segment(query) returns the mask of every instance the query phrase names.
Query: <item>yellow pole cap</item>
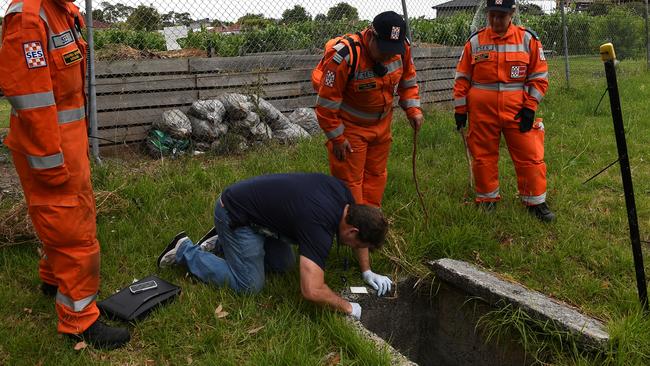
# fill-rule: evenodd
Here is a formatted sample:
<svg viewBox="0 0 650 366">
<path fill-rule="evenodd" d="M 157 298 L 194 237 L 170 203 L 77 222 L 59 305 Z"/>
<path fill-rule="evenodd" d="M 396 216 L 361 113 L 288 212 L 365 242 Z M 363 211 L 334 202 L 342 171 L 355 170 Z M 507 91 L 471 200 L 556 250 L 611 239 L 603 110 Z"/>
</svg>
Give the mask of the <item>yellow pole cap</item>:
<svg viewBox="0 0 650 366">
<path fill-rule="evenodd" d="M 612 43 L 607 43 L 600 46 L 600 53 L 601 59 L 603 62 L 616 60 L 616 57 L 614 47 Z"/>
</svg>

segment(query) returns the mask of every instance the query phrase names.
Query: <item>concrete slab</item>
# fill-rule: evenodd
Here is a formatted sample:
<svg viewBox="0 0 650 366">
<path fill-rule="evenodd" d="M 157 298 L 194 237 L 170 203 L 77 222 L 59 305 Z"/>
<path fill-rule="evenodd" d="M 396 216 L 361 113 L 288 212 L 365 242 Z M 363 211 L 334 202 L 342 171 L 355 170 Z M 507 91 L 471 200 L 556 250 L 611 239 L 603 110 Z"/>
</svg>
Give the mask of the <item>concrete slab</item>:
<svg viewBox="0 0 650 366">
<path fill-rule="evenodd" d="M 585 346 L 600 349 L 606 349 L 609 339 L 609 335 L 605 330 L 602 322 L 581 313 L 574 308 L 557 300 L 548 297 L 539 292 L 527 289 L 521 285 L 509 282 L 465 262 L 451 259 L 442 259 L 428 262 L 438 279 L 465 291 L 472 296 L 478 297 L 493 305 L 505 302 L 521 308 L 534 318 L 544 321 L 551 320 L 559 329 L 567 331 L 576 336 L 577 340 Z"/>
</svg>

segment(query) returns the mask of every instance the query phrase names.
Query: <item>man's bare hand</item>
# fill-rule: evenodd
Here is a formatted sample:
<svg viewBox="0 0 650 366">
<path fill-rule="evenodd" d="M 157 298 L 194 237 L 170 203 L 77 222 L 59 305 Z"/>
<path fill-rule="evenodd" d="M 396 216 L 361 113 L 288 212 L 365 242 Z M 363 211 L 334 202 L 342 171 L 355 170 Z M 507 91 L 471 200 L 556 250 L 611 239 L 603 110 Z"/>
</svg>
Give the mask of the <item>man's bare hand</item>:
<svg viewBox="0 0 650 366">
<path fill-rule="evenodd" d="M 342 143 L 340 144 L 333 144 L 333 152 L 336 157 L 339 161 L 345 161 L 347 157 L 348 153 L 352 153 L 353 151 L 351 145 L 347 139 Z"/>
<path fill-rule="evenodd" d="M 419 131 L 424 122 L 424 116 L 421 114 L 419 114 L 409 119 L 411 126 L 415 131 Z"/>
</svg>

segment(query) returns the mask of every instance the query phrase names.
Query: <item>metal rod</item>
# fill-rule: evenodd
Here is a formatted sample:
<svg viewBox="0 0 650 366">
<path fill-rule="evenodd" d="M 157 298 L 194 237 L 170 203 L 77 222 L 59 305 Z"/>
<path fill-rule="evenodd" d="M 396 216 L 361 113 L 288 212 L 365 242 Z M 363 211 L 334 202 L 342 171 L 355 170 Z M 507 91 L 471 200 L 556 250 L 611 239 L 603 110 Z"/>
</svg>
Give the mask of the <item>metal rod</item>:
<svg viewBox="0 0 650 366">
<path fill-rule="evenodd" d="M 407 30 L 407 36 L 409 40 L 409 41 L 413 42 L 411 31 L 409 23 L 408 13 L 407 9 L 406 0 L 402 0 L 401 3 L 402 1 L 403 14 L 406 25 Z"/>
<path fill-rule="evenodd" d="M 614 60 L 609 60 L 605 62 L 605 68 L 610 98 L 610 102 L 619 159 L 628 219 L 631 242 L 636 274 L 637 287 L 640 301 L 644 311 L 648 312 L 648 301 L 647 290 L 639 230 L 631 172 L 622 114 L 617 82 Z"/>
<path fill-rule="evenodd" d="M 565 68 L 565 75 L 567 86 L 567 88 L 570 88 L 570 80 L 569 61 L 568 56 L 569 58 L 568 45 L 568 35 L 567 37 L 568 27 L 565 12 L 565 0 L 561 0 L 560 8 L 562 21 L 563 41 L 564 54 Z"/>
<path fill-rule="evenodd" d="M 650 69 L 650 30 L 649 19 L 650 15 L 649 4 L 649 0 L 645 0 L 645 25 L 646 47 L 646 55 L 647 67 L 649 71 Z"/>
<path fill-rule="evenodd" d="M 94 136 L 98 135 L 97 113 L 96 90 L 95 65 L 94 34 L 92 8 L 92 0 L 86 0 L 86 18 L 87 40 L 89 53 L 88 54 L 88 68 L 87 72 L 88 92 L 88 100 L 87 111 L 90 128 L 90 135 Z M 91 139 L 91 146 L 92 154 L 98 164 L 101 164 L 101 160 L 99 152 L 99 143 L 98 139 Z"/>
</svg>

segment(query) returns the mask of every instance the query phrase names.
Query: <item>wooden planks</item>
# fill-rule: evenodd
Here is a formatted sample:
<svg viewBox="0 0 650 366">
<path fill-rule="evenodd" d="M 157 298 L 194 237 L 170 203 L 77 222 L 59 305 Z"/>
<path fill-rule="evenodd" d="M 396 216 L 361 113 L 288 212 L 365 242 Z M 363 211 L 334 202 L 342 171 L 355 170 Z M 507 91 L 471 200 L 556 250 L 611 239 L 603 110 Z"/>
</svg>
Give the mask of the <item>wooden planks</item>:
<svg viewBox="0 0 650 366">
<path fill-rule="evenodd" d="M 153 60 L 127 60 L 107 62 L 108 61 L 100 61 L 96 62 L 95 75 L 99 78 L 106 76 L 144 74 L 180 73 L 189 73 L 189 59 L 155 59 Z"/>
</svg>

